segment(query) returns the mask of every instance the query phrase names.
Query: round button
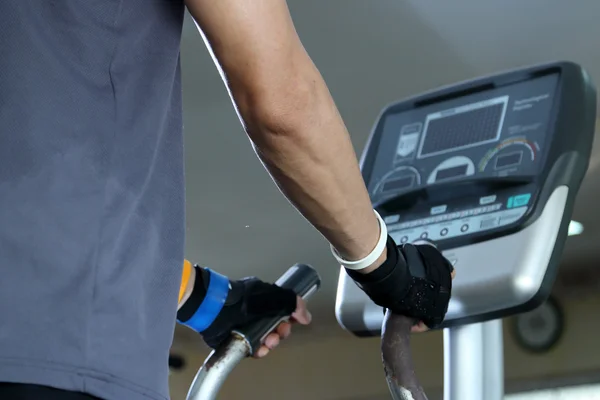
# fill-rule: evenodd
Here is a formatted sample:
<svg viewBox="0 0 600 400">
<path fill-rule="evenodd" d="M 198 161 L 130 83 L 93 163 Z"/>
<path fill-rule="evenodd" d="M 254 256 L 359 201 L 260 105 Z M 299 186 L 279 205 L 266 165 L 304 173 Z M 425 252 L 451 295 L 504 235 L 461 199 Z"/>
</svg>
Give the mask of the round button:
<svg viewBox="0 0 600 400">
<path fill-rule="evenodd" d="M 426 239 L 428 238 L 428 234 L 427 232 L 423 232 L 420 236 L 421 239 Z"/>
<path fill-rule="evenodd" d="M 448 230 L 447 228 L 443 228 L 440 232 L 441 237 L 442 236 L 446 236 L 448 234 Z"/>
<path fill-rule="evenodd" d="M 401 243 L 403 244 L 407 242 L 408 240 L 408 236 L 403 236 L 400 240 Z"/>
<path fill-rule="evenodd" d="M 460 227 L 461 232 L 465 232 L 469 229 L 469 225 L 467 224 L 465 224 L 461 226 L 461 229 Z"/>
</svg>

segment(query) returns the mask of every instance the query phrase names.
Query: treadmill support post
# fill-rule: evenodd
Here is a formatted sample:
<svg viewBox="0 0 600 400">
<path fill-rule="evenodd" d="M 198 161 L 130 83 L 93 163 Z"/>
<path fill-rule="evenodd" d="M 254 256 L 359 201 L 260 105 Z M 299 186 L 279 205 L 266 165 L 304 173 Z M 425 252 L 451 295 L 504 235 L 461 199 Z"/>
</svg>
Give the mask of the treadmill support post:
<svg viewBox="0 0 600 400">
<path fill-rule="evenodd" d="M 502 400 L 504 396 L 503 343 L 502 320 L 495 320 L 486 322 L 449 328 L 444 329 L 444 400 Z"/>
</svg>

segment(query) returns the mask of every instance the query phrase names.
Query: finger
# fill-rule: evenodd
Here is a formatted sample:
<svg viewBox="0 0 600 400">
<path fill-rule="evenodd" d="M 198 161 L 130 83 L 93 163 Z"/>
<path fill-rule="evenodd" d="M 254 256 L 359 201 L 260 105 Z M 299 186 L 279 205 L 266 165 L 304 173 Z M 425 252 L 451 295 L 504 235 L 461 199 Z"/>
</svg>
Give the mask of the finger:
<svg viewBox="0 0 600 400">
<path fill-rule="evenodd" d="M 276 331 L 280 338 L 285 339 L 289 337 L 291 333 L 291 327 L 292 329 L 291 323 L 287 322 L 283 322 L 277 327 Z"/>
<path fill-rule="evenodd" d="M 288 337 L 291 333 L 291 324 L 286 322 L 279 324 L 276 332 L 269 334 L 265 340 L 265 342 L 258 351 L 254 355 L 255 358 L 260 358 L 264 357 L 273 349 L 278 346 L 280 342 L 280 338 L 284 338 Z"/>
<path fill-rule="evenodd" d="M 296 311 L 292 314 L 292 318 L 297 322 L 303 325 L 308 325 L 311 321 L 312 317 L 308 310 L 307 310 L 305 301 L 301 297 L 297 297 L 297 306 Z"/>
<path fill-rule="evenodd" d="M 451 274 L 451 278 L 454 279 L 456 275 L 456 269 L 454 268 Z"/>
<path fill-rule="evenodd" d="M 268 347 L 264 346 L 261 346 L 254 356 L 256 358 L 262 358 L 268 355 L 269 351 L 270 351 Z"/>
<path fill-rule="evenodd" d="M 271 350 L 278 346 L 280 342 L 280 337 L 278 333 L 270 333 L 266 338 L 264 342 L 264 346 Z"/>
<path fill-rule="evenodd" d="M 414 333 L 422 333 L 428 331 L 429 329 L 422 320 L 420 322 L 416 324 L 411 328 L 411 332 Z"/>
</svg>

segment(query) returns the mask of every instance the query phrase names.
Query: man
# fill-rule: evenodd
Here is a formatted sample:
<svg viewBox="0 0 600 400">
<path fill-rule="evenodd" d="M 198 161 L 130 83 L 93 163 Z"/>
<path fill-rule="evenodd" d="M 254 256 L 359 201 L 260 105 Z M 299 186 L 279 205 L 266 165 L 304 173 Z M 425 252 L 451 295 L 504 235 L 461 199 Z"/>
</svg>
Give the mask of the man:
<svg viewBox="0 0 600 400">
<path fill-rule="evenodd" d="M 168 399 L 168 355 L 176 319 L 199 332 L 209 345 L 217 345 L 234 326 L 284 310 L 304 324 L 310 321 L 306 309 L 293 293 L 257 280 L 233 282 L 208 269 L 186 267 L 181 287 L 184 241 L 184 187 L 179 47 L 185 6 L 195 18 L 222 73 L 241 120 L 258 155 L 283 193 L 331 244 L 335 257 L 376 303 L 434 326 L 444 318 L 450 294 L 451 266 L 432 246 L 395 246 L 371 206 L 347 131 L 321 76 L 306 53 L 296 33 L 285 0 L 107 0 L 4 0 L 0 1 L 0 311 L 0 399 L 51 399 L 159 400 Z M 290 332 L 287 324 L 270 336 L 260 352 L 259 357 Z"/>
</svg>

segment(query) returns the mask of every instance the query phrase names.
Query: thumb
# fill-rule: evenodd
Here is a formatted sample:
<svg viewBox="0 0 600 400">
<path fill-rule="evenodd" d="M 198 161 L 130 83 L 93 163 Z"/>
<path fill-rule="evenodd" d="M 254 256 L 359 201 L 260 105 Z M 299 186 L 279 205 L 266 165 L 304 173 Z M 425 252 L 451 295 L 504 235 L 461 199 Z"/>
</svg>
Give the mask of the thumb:
<svg viewBox="0 0 600 400">
<path fill-rule="evenodd" d="M 302 325 L 306 325 L 310 323 L 312 319 L 312 317 L 306 306 L 305 301 L 301 297 L 297 297 L 297 303 L 296 310 L 291 315 L 294 320 Z"/>
</svg>

